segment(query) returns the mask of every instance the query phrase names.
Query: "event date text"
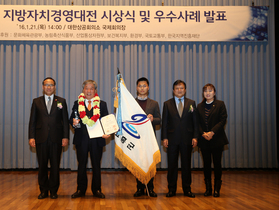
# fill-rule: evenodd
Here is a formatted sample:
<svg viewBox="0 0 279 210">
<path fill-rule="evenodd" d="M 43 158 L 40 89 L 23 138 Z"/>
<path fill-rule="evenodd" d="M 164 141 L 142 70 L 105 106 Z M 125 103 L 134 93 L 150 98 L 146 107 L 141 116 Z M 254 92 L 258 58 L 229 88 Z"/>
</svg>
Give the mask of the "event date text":
<svg viewBox="0 0 279 210">
<path fill-rule="evenodd" d="M 64 25 L 53 25 L 39 24 L 35 25 L 37 24 L 18 24 L 19 29 L 22 30 L 64 30 L 66 27 L 66 25 L 62 26 Z"/>
</svg>

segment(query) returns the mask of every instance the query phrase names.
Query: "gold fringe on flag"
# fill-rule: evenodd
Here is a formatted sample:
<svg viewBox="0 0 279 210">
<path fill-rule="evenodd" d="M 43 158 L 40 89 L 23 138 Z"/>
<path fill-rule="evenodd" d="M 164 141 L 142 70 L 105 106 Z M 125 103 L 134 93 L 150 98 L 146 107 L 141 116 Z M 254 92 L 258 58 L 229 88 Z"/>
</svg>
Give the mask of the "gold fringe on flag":
<svg viewBox="0 0 279 210">
<path fill-rule="evenodd" d="M 150 166 L 148 172 L 146 173 L 128 156 L 124 153 L 122 149 L 116 144 L 115 145 L 115 155 L 126 168 L 140 181 L 144 184 L 147 184 L 150 180 L 152 178 L 156 175 L 156 164 L 160 162 L 161 162 L 161 155 L 159 150 L 154 153 L 153 156 L 153 162 Z"/>
</svg>

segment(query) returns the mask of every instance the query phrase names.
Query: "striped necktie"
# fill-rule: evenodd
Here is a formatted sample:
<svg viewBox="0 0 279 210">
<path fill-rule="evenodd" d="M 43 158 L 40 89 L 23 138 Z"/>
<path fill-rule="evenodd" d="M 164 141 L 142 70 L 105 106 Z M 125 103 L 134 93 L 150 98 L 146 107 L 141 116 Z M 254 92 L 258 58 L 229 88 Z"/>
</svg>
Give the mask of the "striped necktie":
<svg viewBox="0 0 279 210">
<path fill-rule="evenodd" d="M 49 95 L 48 99 L 47 106 L 48 113 L 50 113 L 51 109 L 51 97 Z"/>
</svg>

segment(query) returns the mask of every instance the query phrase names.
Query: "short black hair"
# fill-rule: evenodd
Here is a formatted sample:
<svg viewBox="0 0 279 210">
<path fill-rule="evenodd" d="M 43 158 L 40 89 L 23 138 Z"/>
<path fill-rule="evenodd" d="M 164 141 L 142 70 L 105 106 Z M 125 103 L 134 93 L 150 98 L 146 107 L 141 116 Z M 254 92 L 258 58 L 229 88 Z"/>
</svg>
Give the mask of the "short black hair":
<svg viewBox="0 0 279 210">
<path fill-rule="evenodd" d="M 44 85 L 44 81 L 48 79 L 49 79 L 53 80 L 54 84 L 54 86 L 56 86 L 56 82 L 52 77 L 48 77 L 44 79 L 42 83 L 42 85 Z"/>
<path fill-rule="evenodd" d="M 137 86 L 139 82 L 143 81 L 147 82 L 147 83 L 149 87 L 149 82 L 147 78 L 143 77 L 142 77 L 138 79 L 136 84 Z"/>
<path fill-rule="evenodd" d="M 185 88 L 186 89 L 187 89 L 186 84 L 184 81 L 180 80 L 176 80 L 173 84 L 173 89 L 174 91 L 174 87 L 179 84 L 183 84 Z"/>
</svg>

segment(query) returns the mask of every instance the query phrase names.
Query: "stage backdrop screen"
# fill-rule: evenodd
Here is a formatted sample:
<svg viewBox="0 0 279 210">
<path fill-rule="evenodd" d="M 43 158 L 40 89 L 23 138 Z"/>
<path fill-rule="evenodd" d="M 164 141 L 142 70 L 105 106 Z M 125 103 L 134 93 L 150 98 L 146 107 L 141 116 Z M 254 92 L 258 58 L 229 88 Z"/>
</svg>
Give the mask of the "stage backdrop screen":
<svg viewBox="0 0 279 210">
<path fill-rule="evenodd" d="M 267 41 L 268 37 L 267 31 L 268 7 L 230 6 L 192 6 L 188 7 L 166 6 L 77 6 L 54 6 L 10 5 L 0 5 L 0 40 L 20 40 L 79 41 L 190 41 Z"/>
</svg>

